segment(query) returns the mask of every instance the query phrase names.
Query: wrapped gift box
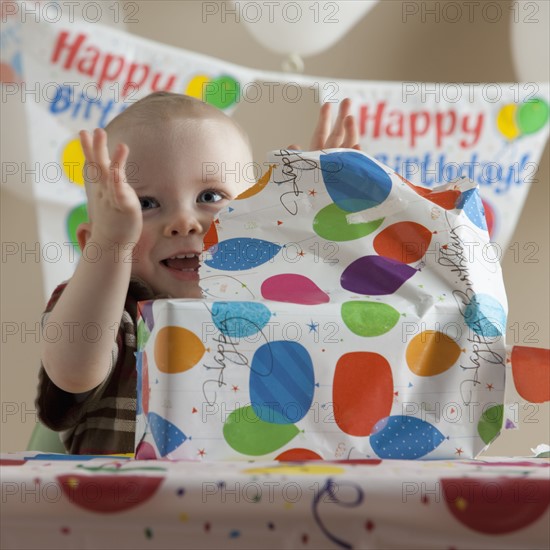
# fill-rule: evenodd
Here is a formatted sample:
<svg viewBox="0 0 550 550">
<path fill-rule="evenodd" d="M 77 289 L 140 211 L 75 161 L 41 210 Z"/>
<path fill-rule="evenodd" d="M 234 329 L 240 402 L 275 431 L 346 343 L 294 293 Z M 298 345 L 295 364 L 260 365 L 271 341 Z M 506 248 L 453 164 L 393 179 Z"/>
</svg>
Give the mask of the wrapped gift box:
<svg viewBox="0 0 550 550">
<path fill-rule="evenodd" d="M 201 278 L 206 300 L 163 300 L 141 303 L 138 333 L 138 425 L 136 443 L 138 456 L 217 460 L 290 458 L 431 458 L 474 457 L 498 434 L 503 422 L 507 354 L 505 340 L 507 304 L 501 275 L 499 249 L 489 242 L 482 204 L 474 183 L 464 179 L 430 190 L 417 187 L 363 152 L 347 150 L 304 152 L 282 150 L 272 153 L 268 169 L 259 181 L 230 205 L 208 234 Z"/>
</svg>

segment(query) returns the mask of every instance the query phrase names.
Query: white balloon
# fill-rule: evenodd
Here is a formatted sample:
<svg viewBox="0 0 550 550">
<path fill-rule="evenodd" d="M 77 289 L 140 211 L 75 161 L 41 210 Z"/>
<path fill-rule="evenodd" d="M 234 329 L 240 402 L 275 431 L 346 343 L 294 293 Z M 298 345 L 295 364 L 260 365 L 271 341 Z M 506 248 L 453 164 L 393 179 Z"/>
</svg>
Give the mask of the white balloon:
<svg viewBox="0 0 550 550">
<path fill-rule="evenodd" d="M 332 46 L 376 4 L 379 0 L 315 1 L 282 1 L 276 2 L 232 0 L 239 13 L 239 18 L 256 40 L 270 50 L 278 53 L 308 56 L 322 52 Z"/>
<path fill-rule="evenodd" d="M 511 28 L 511 42 L 514 65 L 519 80 L 525 82 L 548 82 L 550 74 L 550 36 L 549 32 L 550 18 L 550 3 L 546 0 L 531 0 L 527 2 L 514 2 L 510 16 Z"/>
</svg>

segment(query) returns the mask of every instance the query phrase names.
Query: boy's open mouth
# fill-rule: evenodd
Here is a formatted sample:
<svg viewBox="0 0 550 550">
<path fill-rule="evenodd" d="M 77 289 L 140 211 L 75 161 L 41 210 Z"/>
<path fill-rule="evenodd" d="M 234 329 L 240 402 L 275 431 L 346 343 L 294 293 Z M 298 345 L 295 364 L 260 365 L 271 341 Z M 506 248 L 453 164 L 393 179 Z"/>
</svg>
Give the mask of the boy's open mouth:
<svg viewBox="0 0 550 550">
<path fill-rule="evenodd" d="M 162 264 L 166 267 L 175 270 L 185 272 L 191 272 L 198 271 L 200 264 L 198 254 L 191 253 L 187 254 L 177 255 L 160 261 L 161 265 Z"/>
</svg>

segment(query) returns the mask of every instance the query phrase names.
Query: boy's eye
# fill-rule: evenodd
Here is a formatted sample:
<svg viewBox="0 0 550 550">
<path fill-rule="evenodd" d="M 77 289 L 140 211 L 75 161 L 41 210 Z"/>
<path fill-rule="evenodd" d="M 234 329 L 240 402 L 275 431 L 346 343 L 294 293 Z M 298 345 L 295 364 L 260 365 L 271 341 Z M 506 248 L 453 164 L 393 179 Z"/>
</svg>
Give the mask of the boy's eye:
<svg viewBox="0 0 550 550">
<path fill-rule="evenodd" d="M 141 197 L 139 198 L 142 210 L 147 210 L 151 209 L 156 208 L 160 206 L 157 200 L 151 197 Z"/>
<path fill-rule="evenodd" d="M 224 199 L 224 196 L 217 192 L 212 190 L 208 190 L 201 193 L 198 198 L 198 202 L 201 203 L 214 203 L 219 202 L 219 201 Z"/>
</svg>

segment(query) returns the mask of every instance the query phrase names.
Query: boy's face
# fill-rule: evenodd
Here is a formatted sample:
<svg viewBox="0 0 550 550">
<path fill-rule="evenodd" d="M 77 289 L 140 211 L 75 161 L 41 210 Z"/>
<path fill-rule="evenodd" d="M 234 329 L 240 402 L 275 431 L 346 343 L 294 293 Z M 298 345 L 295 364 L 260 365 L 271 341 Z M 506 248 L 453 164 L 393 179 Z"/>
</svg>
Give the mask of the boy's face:
<svg viewBox="0 0 550 550">
<path fill-rule="evenodd" d="M 237 129 L 227 122 L 212 120 L 175 121 L 161 127 L 141 128 L 139 135 L 122 137 L 131 150 L 127 167 L 127 179 L 140 199 L 143 215 L 143 227 L 141 236 L 134 250 L 132 273 L 150 285 L 155 292 L 178 298 L 198 298 L 202 296 L 199 284 L 199 256 L 203 249 L 203 240 L 213 221 L 228 202 L 246 189 L 252 182 L 245 182 L 246 167 L 252 160 L 250 150 Z"/>
</svg>

